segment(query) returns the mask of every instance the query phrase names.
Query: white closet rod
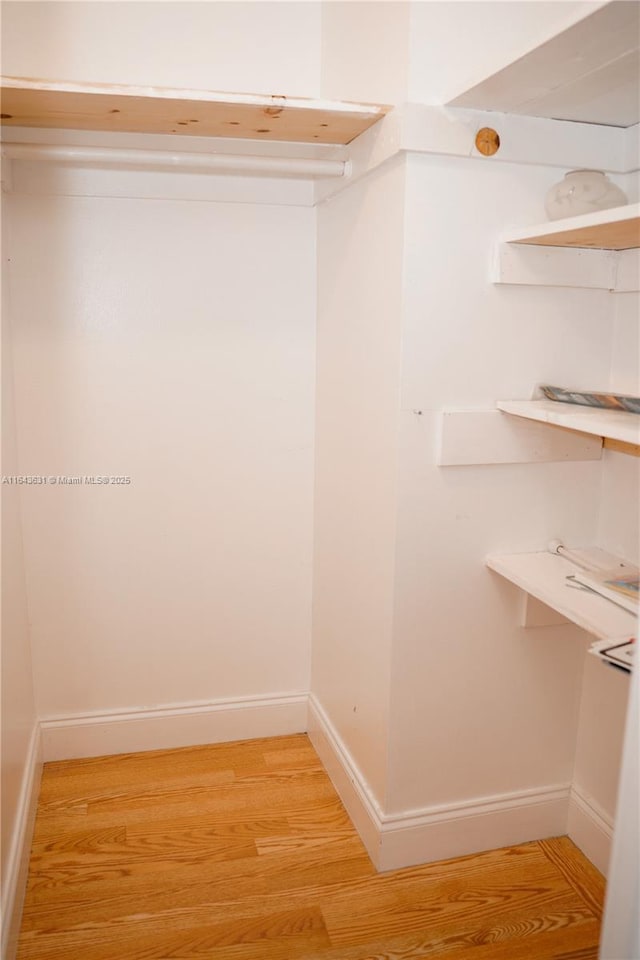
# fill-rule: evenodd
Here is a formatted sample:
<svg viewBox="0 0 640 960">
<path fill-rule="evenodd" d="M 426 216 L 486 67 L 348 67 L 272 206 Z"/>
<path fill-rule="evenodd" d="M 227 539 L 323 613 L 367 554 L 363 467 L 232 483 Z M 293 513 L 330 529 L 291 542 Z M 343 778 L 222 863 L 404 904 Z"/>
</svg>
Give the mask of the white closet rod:
<svg viewBox="0 0 640 960">
<path fill-rule="evenodd" d="M 49 161 L 70 164 L 85 164 L 124 167 L 140 167 L 185 172 L 190 171 L 232 173 L 308 178 L 330 177 L 337 178 L 347 176 L 349 162 L 334 160 L 197 153 L 87 146 L 52 145 L 29 143 L 5 143 L 2 147 L 2 158 L 22 160 Z"/>
</svg>

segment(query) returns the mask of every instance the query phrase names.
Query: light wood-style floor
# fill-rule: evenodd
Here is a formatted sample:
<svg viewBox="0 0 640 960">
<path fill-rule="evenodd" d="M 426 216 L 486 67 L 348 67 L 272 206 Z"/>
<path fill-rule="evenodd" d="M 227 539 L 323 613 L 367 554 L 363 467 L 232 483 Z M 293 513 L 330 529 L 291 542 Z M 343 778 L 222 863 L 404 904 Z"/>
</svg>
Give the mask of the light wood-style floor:
<svg viewBox="0 0 640 960">
<path fill-rule="evenodd" d="M 44 772 L 18 960 L 337 960 L 414 960 L 441 956 L 451 960 L 589 960 L 596 959 L 604 879 L 565 837 L 548 840 L 377 875 L 306 735 L 297 736 L 48 764 Z"/>
</svg>

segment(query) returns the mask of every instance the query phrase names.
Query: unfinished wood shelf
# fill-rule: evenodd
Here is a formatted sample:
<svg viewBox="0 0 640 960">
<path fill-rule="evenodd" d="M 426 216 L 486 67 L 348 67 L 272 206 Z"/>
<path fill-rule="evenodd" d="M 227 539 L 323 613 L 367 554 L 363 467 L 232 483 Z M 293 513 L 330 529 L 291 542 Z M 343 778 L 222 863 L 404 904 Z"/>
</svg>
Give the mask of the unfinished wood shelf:
<svg viewBox="0 0 640 960">
<path fill-rule="evenodd" d="M 391 107 L 386 106 L 332 101 L 164 88 L 54 82 L 15 78 L 2 78 L 2 124 L 7 126 L 182 135 L 327 144 L 347 144 L 381 119 Z"/>
<path fill-rule="evenodd" d="M 640 247 L 640 202 L 606 210 L 563 219 L 524 229 L 502 236 L 502 242 L 530 245 L 618 250 L 632 249 Z"/>
<path fill-rule="evenodd" d="M 578 405 L 545 399 L 529 401 L 498 401 L 496 405 L 499 410 L 511 415 L 546 423 L 603 438 L 606 446 L 636 455 L 640 439 L 640 415 L 628 412 Z"/>
<path fill-rule="evenodd" d="M 566 576 L 578 573 L 578 568 L 566 558 L 546 552 L 497 556 L 489 556 L 485 562 L 488 567 L 567 619 L 601 640 L 613 641 L 622 638 L 626 639 L 637 634 L 638 620 L 633 614 L 595 594 L 568 586 Z"/>
</svg>

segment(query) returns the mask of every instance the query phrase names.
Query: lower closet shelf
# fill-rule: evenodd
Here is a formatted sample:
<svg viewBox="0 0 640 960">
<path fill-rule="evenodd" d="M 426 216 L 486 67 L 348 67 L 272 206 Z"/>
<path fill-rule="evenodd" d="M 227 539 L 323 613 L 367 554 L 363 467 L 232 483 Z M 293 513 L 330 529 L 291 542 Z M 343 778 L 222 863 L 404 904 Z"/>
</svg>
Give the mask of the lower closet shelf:
<svg viewBox="0 0 640 960">
<path fill-rule="evenodd" d="M 564 557 L 544 551 L 535 553 L 493 556 L 487 557 L 485 562 L 488 567 L 516 585 L 533 597 L 550 607 L 600 640 L 615 641 L 637 636 L 638 620 L 636 616 L 602 597 L 568 584 L 566 577 L 578 573 L 578 568 Z"/>
</svg>

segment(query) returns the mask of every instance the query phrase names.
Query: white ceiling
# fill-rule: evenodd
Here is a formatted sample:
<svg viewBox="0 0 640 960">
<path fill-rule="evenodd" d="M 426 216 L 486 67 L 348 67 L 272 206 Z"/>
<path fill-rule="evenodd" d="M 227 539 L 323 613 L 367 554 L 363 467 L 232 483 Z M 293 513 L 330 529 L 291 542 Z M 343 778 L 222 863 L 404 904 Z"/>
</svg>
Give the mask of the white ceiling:
<svg viewBox="0 0 640 960">
<path fill-rule="evenodd" d="M 453 99 L 448 105 L 531 116 L 627 127 L 640 121 L 640 3 L 635 0 L 614 0 L 570 28 Z"/>
</svg>

